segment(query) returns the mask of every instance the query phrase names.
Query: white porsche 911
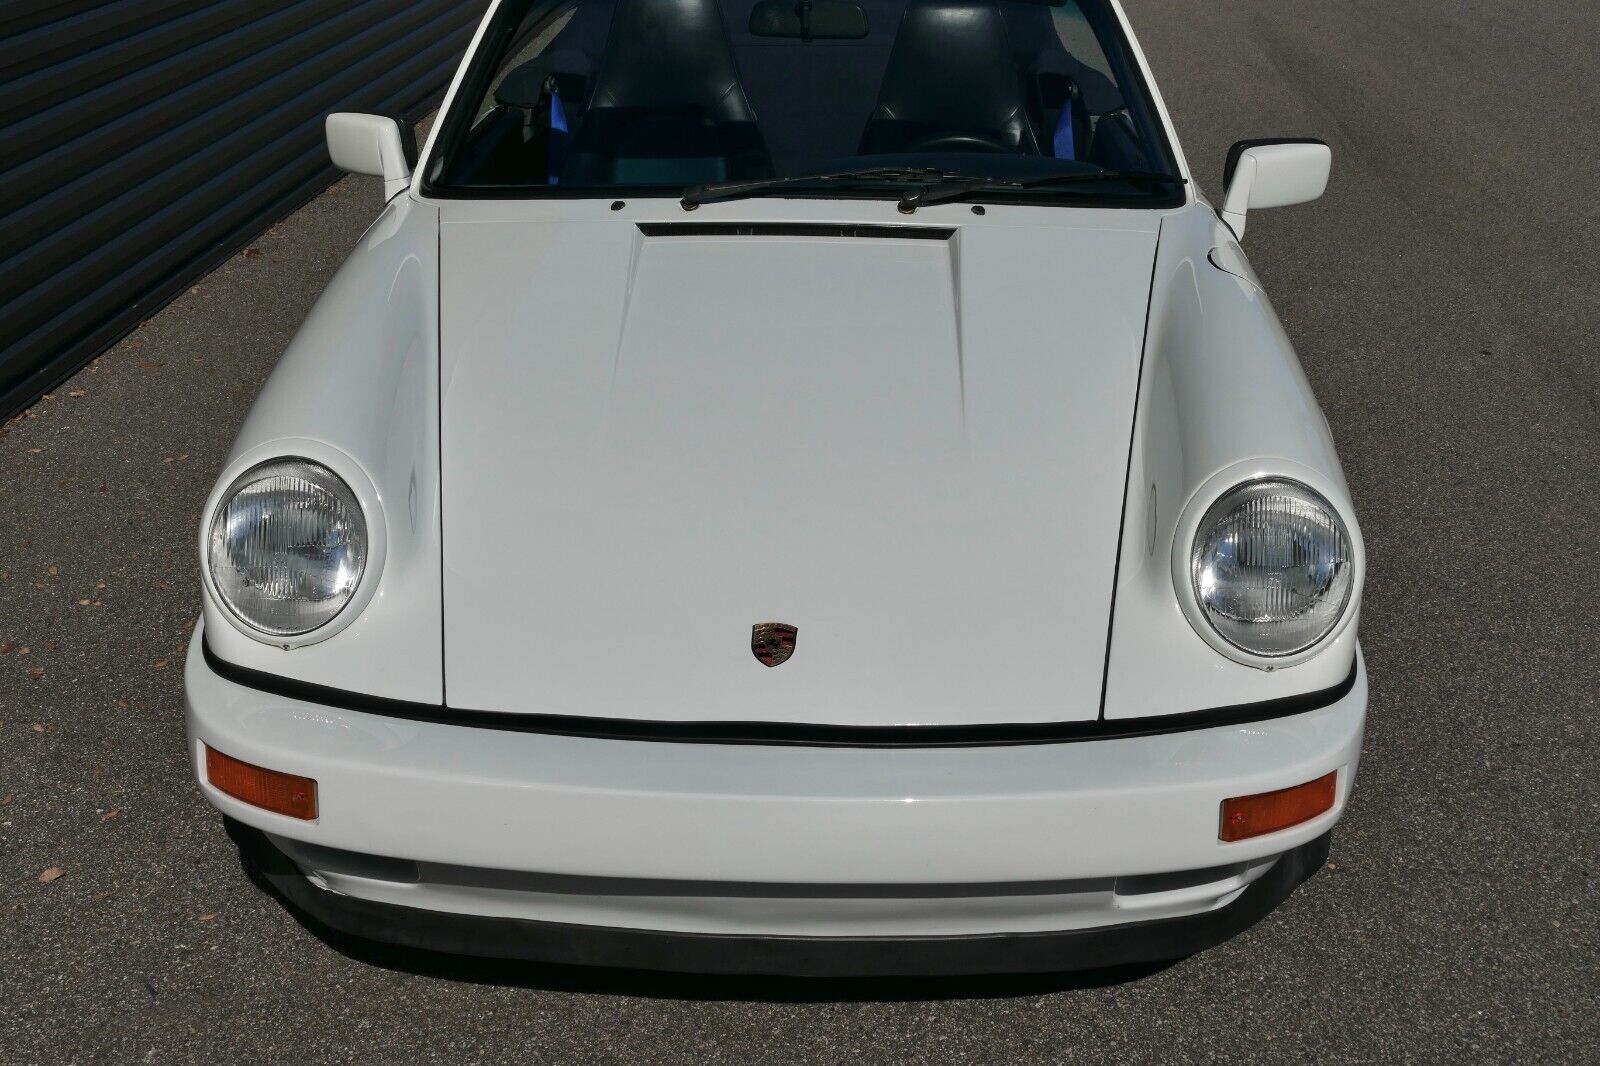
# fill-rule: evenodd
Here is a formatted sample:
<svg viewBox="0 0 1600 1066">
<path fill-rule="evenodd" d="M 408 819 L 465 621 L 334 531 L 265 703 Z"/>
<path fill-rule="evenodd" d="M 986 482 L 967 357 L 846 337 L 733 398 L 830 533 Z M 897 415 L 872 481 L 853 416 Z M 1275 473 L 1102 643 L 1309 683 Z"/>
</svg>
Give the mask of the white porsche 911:
<svg viewBox="0 0 1600 1066">
<path fill-rule="evenodd" d="M 1232 152 L 1220 208 L 1201 198 L 1117 0 L 498 0 L 480 28 L 420 160 L 393 119 L 339 113 L 326 126 L 335 162 L 385 179 L 389 203 L 312 312 L 255 405 L 201 518 L 204 613 L 186 666 L 188 724 L 197 779 L 251 864 L 290 902 L 326 926 L 379 940 L 487 956 L 702 972 L 883 975 L 1051 971 L 1177 957 L 1217 943 L 1260 918 L 1321 865 L 1357 774 L 1367 698 L 1356 624 L 1364 571 L 1363 545 L 1327 424 L 1240 244 L 1249 210 L 1314 200 L 1328 183 L 1330 152 L 1317 141 L 1244 141 Z"/>
</svg>

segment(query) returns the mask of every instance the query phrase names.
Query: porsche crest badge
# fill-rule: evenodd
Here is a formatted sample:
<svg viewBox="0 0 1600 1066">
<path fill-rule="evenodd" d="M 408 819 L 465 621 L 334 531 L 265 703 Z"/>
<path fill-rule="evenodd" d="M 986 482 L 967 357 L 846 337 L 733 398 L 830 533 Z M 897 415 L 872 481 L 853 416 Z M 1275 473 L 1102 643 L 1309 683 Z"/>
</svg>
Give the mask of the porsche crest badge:
<svg viewBox="0 0 1600 1066">
<path fill-rule="evenodd" d="M 797 638 L 797 628 L 783 623 L 759 623 L 752 626 L 751 650 L 757 660 L 767 667 L 776 667 L 789 660 L 795 649 Z"/>
</svg>

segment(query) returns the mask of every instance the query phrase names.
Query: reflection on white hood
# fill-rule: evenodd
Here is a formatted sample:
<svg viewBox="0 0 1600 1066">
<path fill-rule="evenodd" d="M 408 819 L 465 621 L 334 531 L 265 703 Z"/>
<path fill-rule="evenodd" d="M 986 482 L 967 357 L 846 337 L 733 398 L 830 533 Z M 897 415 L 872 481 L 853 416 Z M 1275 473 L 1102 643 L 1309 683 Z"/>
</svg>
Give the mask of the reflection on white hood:
<svg viewBox="0 0 1600 1066">
<path fill-rule="evenodd" d="M 648 235 L 626 222 L 444 222 L 442 229 L 442 453 L 446 697 L 453 708 L 662 720 L 774 721 L 850 725 L 995 723 L 1094 719 L 1098 712 L 1131 426 L 1158 222 L 1145 214 L 1043 210 L 1022 213 L 1041 227 L 975 221 L 948 238 Z M 752 625 L 769 621 L 799 628 L 793 658 L 768 669 L 750 651 Z"/>
</svg>

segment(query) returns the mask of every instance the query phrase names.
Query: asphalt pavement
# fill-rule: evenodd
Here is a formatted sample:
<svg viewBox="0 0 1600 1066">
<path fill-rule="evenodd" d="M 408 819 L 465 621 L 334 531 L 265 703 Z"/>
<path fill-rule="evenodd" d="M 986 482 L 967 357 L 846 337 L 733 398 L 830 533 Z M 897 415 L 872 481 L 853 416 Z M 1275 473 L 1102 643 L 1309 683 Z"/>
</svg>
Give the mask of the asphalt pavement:
<svg viewBox="0 0 1600 1066">
<path fill-rule="evenodd" d="M 218 821 L 189 780 L 182 728 L 181 655 L 197 610 L 197 514 L 249 403 L 311 303 L 378 208 L 376 183 L 350 179 L 277 226 L 0 435 L 0 1062 L 503 1061 L 927 1062 L 1233 1060 L 1594 1060 L 1600 1041 L 1597 911 L 1600 459 L 1600 267 L 1593 157 L 1600 135 L 1594 68 L 1600 37 L 1592 0 L 1497 4 L 1443 0 L 1240 0 L 1207 4 L 1130 0 L 1128 5 L 1203 186 L 1216 195 L 1226 146 L 1236 138 L 1310 134 L 1333 144 L 1335 183 L 1319 204 L 1252 216 L 1247 248 L 1300 352 L 1341 448 L 1372 559 L 1362 629 L 1371 677 L 1371 718 L 1359 786 L 1327 868 L 1257 927 L 1216 949 L 1163 969 L 1048 979 L 861 983 L 733 982 L 480 964 L 324 941 L 246 880 Z"/>
</svg>

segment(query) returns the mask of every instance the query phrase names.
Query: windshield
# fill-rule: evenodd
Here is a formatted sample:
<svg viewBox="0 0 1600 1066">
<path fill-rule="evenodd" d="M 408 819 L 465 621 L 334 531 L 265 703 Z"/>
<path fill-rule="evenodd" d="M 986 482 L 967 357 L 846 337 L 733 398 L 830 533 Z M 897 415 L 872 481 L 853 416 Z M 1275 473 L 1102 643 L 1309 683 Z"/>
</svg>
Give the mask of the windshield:
<svg viewBox="0 0 1600 1066">
<path fill-rule="evenodd" d="M 1071 203 L 1112 200 L 1144 205 L 1171 200 L 1177 185 L 1114 178 L 1052 183 L 1054 174 L 1175 174 L 1171 152 L 1115 16 L 1105 0 L 504 0 L 443 125 L 426 181 L 430 195 L 599 196 L 624 192 L 670 194 L 713 183 L 751 183 L 739 195 L 891 196 L 920 180 L 999 179 L 992 198 Z"/>
</svg>

